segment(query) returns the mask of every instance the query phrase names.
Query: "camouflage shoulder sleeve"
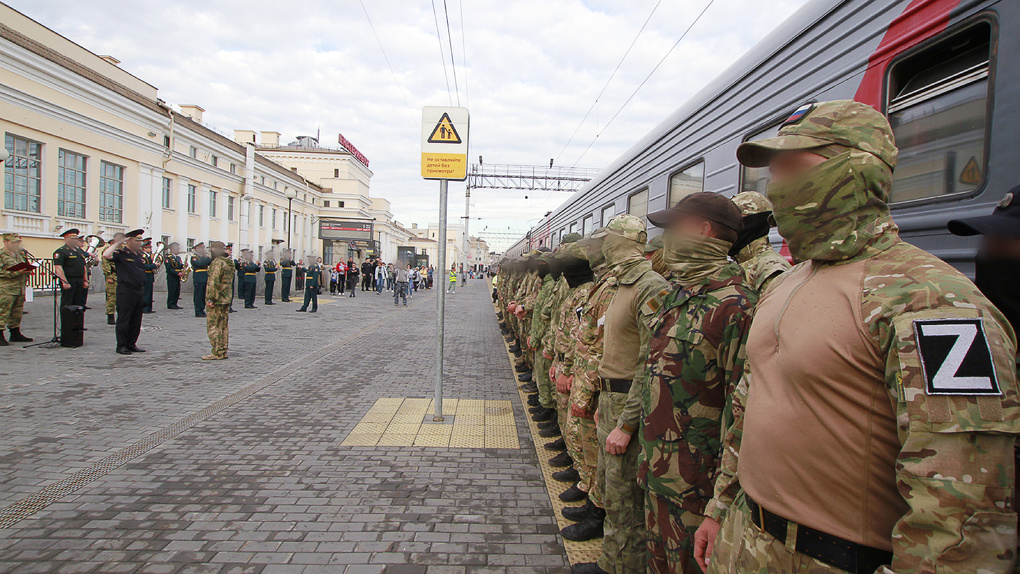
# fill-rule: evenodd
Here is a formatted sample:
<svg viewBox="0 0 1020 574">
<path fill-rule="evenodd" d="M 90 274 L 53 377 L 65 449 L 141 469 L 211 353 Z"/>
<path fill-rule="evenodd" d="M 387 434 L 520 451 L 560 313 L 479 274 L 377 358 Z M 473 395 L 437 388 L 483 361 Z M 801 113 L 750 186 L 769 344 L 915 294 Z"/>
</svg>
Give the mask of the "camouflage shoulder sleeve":
<svg viewBox="0 0 1020 574">
<path fill-rule="evenodd" d="M 1007 571 L 1016 554 L 1016 516 L 1012 503 L 1014 490 L 1014 444 L 1020 428 L 1020 395 L 1014 363 L 1016 344 L 1004 318 L 965 277 L 940 260 L 907 244 L 897 245 L 871 260 L 864 280 L 861 313 L 867 329 L 879 351 L 886 356 L 885 376 L 889 398 L 895 409 L 901 449 L 897 457 L 896 478 L 899 492 L 910 507 L 893 528 L 893 564 L 883 571 L 908 572 L 935 571 L 949 573 Z"/>
<path fill-rule="evenodd" d="M 751 382 L 750 372 L 745 362 L 744 374 L 736 385 L 730 398 L 729 405 L 729 418 L 731 422 L 723 431 L 722 449 L 720 466 L 714 484 L 714 491 L 713 498 L 708 502 L 704 511 L 706 516 L 720 522 L 732 506 L 735 498 L 740 491 L 737 471 L 739 450 L 742 438 L 744 411 Z"/>
<path fill-rule="evenodd" d="M 639 349 L 639 367 L 633 379 L 626 404 L 615 426 L 629 434 L 635 433 L 639 425 L 642 408 L 641 403 L 642 387 L 645 377 L 643 366 L 647 358 L 652 326 L 661 309 L 665 297 L 669 295 L 671 288 L 668 282 L 657 273 L 650 269 L 638 281 L 639 292 L 637 304 L 638 320 L 638 329 L 640 341 Z"/>
</svg>

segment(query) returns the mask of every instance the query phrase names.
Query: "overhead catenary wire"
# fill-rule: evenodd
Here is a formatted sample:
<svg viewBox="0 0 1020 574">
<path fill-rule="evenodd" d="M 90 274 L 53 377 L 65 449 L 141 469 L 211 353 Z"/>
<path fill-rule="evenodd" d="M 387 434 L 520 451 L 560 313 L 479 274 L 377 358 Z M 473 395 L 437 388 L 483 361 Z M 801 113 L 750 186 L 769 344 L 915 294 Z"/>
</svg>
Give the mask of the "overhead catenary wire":
<svg viewBox="0 0 1020 574">
<path fill-rule="evenodd" d="M 399 90 L 406 107 L 411 115 L 413 124 L 416 130 L 419 129 L 418 120 L 413 110 L 409 104 L 406 97 L 405 92 L 393 68 L 380 38 L 368 13 L 363 0 L 359 0 L 364 13 L 376 39 L 385 60 L 393 78 Z"/>
<path fill-rule="evenodd" d="M 685 30 L 663 57 L 642 81 L 628 98 L 599 131 L 581 154 L 573 163 L 572 167 L 575 167 L 598 139 L 633 99 L 641 89 L 692 29 L 712 5 L 715 0 L 709 0 L 705 7 Z"/>
<path fill-rule="evenodd" d="M 443 0 L 444 15 L 446 24 L 452 71 L 454 79 L 454 85 L 458 108 L 460 105 L 460 101 L 459 88 L 457 74 L 452 41 L 452 36 L 447 5 L 447 1 Z"/>
<path fill-rule="evenodd" d="M 441 33 L 439 25 L 437 11 L 435 5 L 435 0 L 431 0 L 434 15 L 434 19 L 437 32 L 437 39 L 439 43 L 441 56 L 448 93 L 450 105 L 453 106 L 453 98 L 451 88 L 450 90 L 449 77 L 445 60 L 445 54 L 443 48 Z"/>
<path fill-rule="evenodd" d="M 629 46 L 619 61 L 611 74 L 595 99 L 559 153 L 556 158 L 558 161 L 583 125 L 597 105 L 600 99 L 603 95 L 623 63 L 650 21 L 662 1 L 658 0 Z"/>
</svg>

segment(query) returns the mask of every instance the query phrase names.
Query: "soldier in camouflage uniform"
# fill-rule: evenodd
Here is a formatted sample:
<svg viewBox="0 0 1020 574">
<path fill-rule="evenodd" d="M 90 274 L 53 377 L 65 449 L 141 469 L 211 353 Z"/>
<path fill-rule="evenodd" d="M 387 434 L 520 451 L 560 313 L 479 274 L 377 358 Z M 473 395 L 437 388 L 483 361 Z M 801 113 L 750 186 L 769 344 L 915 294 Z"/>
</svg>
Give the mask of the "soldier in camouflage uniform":
<svg viewBox="0 0 1020 574">
<path fill-rule="evenodd" d="M 214 241 L 210 243 L 210 253 L 213 259 L 208 268 L 208 276 L 206 290 L 206 304 L 207 332 L 213 352 L 202 357 L 203 360 L 218 360 L 227 358 L 229 329 L 228 325 L 229 309 L 233 296 L 234 264 L 226 252 L 224 242 Z"/>
<path fill-rule="evenodd" d="M 116 300 L 117 280 L 115 264 L 110 260 L 101 257 L 101 268 L 105 279 L 106 307 L 106 312 L 108 325 L 116 325 L 115 315 L 116 309 Z M 121 232 L 116 232 L 113 237 L 114 242 L 123 239 L 125 233 Z"/>
<path fill-rule="evenodd" d="M 547 312 L 551 296 L 556 284 L 553 274 L 549 272 L 550 258 L 548 252 L 539 257 L 538 272 L 541 283 L 538 293 L 534 300 L 533 317 L 530 327 L 530 331 L 526 339 L 529 349 L 534 352 L 534 369 L 532 377 L 537 386 L 539 404 L 531 409 L 532 415 L 541 415 L 535 420 L 548 420 L 552 414 L 551 412 L 555 407 L 552 384 L 549 379 L 548 372 L 552 357 L 549 344 L 544 338 L 549 325 L 549 316 Z"/>
<path fill-rule="evenodd" d="M 773 221 L 772 206 L 766 197 L 756 192 L 750 191 L 738 194 L 731 199 L 740 210 L 743 218 L 743 225 L 737 240 L 731 248 L 729 255 L 739 263 L 749 284 L 760 295 L 764 294 L 772 280 L 790 268 L 790 264 L 773 249 L 767 237 Z"/>
<path fill-rule="evenodd" d="M 646 537 L 643 494 L 636 481 L 639 445 L 631 436 L 637 431 L 640 419 L 640 385 L 643 375 L 651 322 L 660 309 L 662 300 L 670 291 L 669 285 L 644 258 L 644 248 L 647 236 L 643 219 L 630 215 L 620 215 L 613 218 L 601 234 L 605 239 L 602 249 L 612 273 L 619 282 L 619 287 L 603 318 L 606 343 L 598 371 L 600 384 L 598 431 L 599 442 L 605 449 L 600 458 L 598 471 L 604 475 L 605 487 L 602 494 L 606 512 L 602 553 L 597 563 L 574 566 L 574 570 L 597 573 L 602 571 L 618 574 L 642 573 L 646 570 Z"/>
<path fill-rule="evenodd" d="M 745 166 L 768 166 L 774 177 L 768 189 L 779 231 L 800 263 L 775 281 L 756 309 L 747 344 L 747 370 L 734 395 L 734 424 L 726 434 L 720 475 L 705 514 L 725 523 L 706 518 L 697 534 L 696 556 L 710 558 L 710 572 L 771 573 L 798 572 L 1009 572 L 1016 562 L 1017 520 L 1014 505 L 1013 445 L 1020 428 L 1020 400 L 1014 361 L 1016 342 L 1004 318 L 962 274 L 935 257 L 901 240 L 887 205 L 897 153 L 888 120 L 870 107 L 849 100 L 807 105 L 783 124 L 777 137 L 741 144 L 737 157 Z"/>
<path fill-rule="evenodd" d="M 701 572 L 693 557 L 693 536 L 702 520 L 706 503 L 711 497 L 721 454 L 722 429 L 728 424 L 730 396 L 743 372 L 744 345 L 757 297 L 754 291 L 744 280 L 741 268 L 726 256 L 742 224 L 740 210 L 728 199 L 716 193 L 702 192 L 686 196 L 673 207 L 647 216 L 654 225 L 667 228 L 663 236 L 663 262 L 675 276 L 675 289 L 664 299 L 661 311 L 653 326 L 641 395 L 642 424 L 638 434 L 640 445 L 638 483 L 644 488 L 650 571 L 656 574 Z"/>
<path fill-rule="evenodd" d="M 8 342 L 3 333 L 5 327 L 10 330 L 10 342 L 32 342 L 31 338 L 26 337 L 20 332 L 20 327 L 25 299 L 25 290 L 31 270 L 13 271 L 9 268 L 28 262 L 27 254 L 21 249 L 22 239 L 17 233 L 4 233 L 3 238 L 3 247 L 0 251 L 0 346 L 8 346 Z"/>
<path fill-rule="evenodd" d="M 538 425 L 543 429 L 539 436 L 548 437 L 561 435 L 566 422 L 567 403 L 568 397 L 564 392 L 564 384 L 561 380 L 563 358 L 567 343 L 561 338 L 562 318 L 562 306 L 571 290 L 565 278 L 560 274 L 562 270 L 558 268 L 561 260 L 557 259 L 554 263 L 557 267 L 557 281 L 551 294 L 549 304 L 546 311 L 549 316 L 546 338 L 549 342 L 550 362 L 548 374 L 550 381 L 556 414 L 554 420 Z M 554 468 L 571 467 L 574 461 L 568 449 L 565 436 L 546 446 L 549 450 L 558 449 L 564 451 L 549 461 Z M 565 235 L 560 250 L 573 244 L 582 238 L 577 232 Z M 582 500 L 580 493 L 575 490 L 565 495 L 561 494 L 561 499 L 567 502 Z M 572 475 L 576 475 L 576 470 L 568 477 L 562 472 L 557 474 L 559 480 L 567 482 L 577 482 Z"/>
<path fill-rule="evenodd" d="M 663 257 L 663 239 L 661 235 L 654 238 L 647 243 L 644 250 L 646 259 L 650 261 L 654 270 L 662 276 L 669 282 L 673 283 L 673 273 L 664 262 Z"/>
</svg>

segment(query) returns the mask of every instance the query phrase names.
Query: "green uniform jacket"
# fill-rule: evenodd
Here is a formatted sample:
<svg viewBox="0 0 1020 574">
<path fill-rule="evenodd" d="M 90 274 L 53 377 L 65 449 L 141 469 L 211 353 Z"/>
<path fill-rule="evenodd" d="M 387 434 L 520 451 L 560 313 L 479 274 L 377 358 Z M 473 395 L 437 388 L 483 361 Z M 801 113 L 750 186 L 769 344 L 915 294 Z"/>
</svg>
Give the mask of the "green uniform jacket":
<svg viewBox="0 0 1020 574">
<path fill-rule="evenodd" d="M 27 262 L 27 256 L 22 252 L 13 255 L 5 250 L 0 249 L 0 294 L 13 295 L 24 293 L 26 284 L 30 274 L 17 273 L 6 270 L 12 266 Z"/>
<path fill-rule="evenodd" d="M 222 256 L 212 260 L 208 269 L 208 281 L 206 291 L 206 301 L 214 304 L 221 305 L 227 305 L 231 303 L 234 271 L 234 266 L 229 257 Z"/>
</svg>

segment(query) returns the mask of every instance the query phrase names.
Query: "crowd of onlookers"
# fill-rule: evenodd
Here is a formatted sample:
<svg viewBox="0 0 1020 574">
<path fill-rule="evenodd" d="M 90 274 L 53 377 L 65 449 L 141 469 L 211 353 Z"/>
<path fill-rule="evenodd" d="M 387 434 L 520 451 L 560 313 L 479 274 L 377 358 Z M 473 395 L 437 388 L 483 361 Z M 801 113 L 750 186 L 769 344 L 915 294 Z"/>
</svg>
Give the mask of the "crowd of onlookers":
<svg viewBox="0 0 1020 574">
<path fill-rule="evenodd" d="M 329 290 L 331 295 L 339 294 L 354 297 L 359 287 L 362 292 L 373 291 L 380 295 L 383 291 L 392 292 L 397 288 L 397 276 L 401 268 L 407 272 L 407 295 L 413 297 L 413 292 L 422 289 L 432 289 L 434 270 L 431 266 L 414 267 L 408 263 L 385 263 L 380 258 L 368 259 L 359 264 L 350 258 L 346 261 L 340 261 L 328 268 L 329 280 Z"/>
</svg>

